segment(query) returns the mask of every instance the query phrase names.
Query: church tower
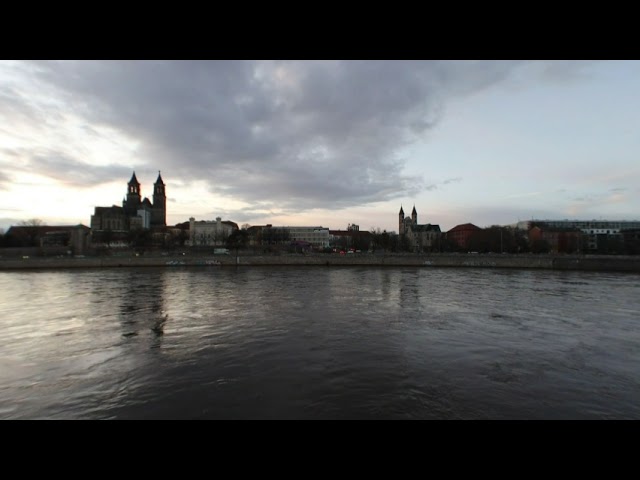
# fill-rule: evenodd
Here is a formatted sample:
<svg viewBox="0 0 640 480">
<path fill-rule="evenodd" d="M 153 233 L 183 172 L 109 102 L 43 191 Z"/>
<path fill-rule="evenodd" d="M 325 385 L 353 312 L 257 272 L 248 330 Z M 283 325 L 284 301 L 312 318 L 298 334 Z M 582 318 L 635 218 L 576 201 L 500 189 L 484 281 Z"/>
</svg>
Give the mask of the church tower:
<svg viewBox="0 0 640 480">
<path fill-rule="evenodd" d="M 411 215 L 413 225 L 417 225 L 417 212 L 414 205 Z"/>
<path fill-rule="evenodd" d="M 139 207 L 141 203 L 140 184 L 137 179 L 134 171 L 130 181 L 128 183 L 128 187 L 126 199 L 123 203 L 123 205 L 125 212 L 128 216 L 135 216 Z"/>
<path fill-rule="evenodd" d="M 157 179 L 154 185 L 153 200 L 153 206 L 151 224 L 155 226 L 166 226 L 166 200 L 165 185 L 159 172 Z"/>
<path fill-rule="evenodd" d="M 403 235 L 405 233 L 404 230 L 404 212 L 402 206 L 401 207 L 399 214 L 399 235 Z"/>
</svg>

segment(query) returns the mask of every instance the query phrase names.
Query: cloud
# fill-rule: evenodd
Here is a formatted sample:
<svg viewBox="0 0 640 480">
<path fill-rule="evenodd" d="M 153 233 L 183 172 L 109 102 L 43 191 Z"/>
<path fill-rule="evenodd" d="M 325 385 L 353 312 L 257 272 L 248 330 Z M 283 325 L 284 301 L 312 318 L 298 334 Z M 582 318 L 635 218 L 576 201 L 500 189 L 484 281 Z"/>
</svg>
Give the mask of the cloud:
<svg viewBox="0 0 640 480">
<path fill-rule="evenodd" d="M 583 80 L 590 75 L 588 68 L 596 61 L 586 60 L 577 60 L 575 61 L 548 61 L 543 63 L 544 67 L 542 70 L 542 78 L 548 80 L 561 83 L 571 83 Z"/>
<path fill-rule="evenodd" d="M 457 177 L 453 178 L 449 178 L 437 183 L 433 183 L 425 186 L 423 190 L 432 191 L 437 189 L 441 187 L 439 186 L 447 185 L 453 183 L 458 183 L 462 181 L 462 177 Z"/>
<path fill-rule="evenodd" d="M 284 209 L 306 209 L 332 205 L 344 207 L 403 197 L 437 187 L 403 173 L 404 163 L 398 156 L 401 149 L 420 138 L 441 119 L 451 98 L 475 93 L 507 78 L 523 62 L 501 61 L 464 62 L 452 61 L 168 61 L 57 61 L 20 63 L 30 80 L 18 94 L 1 98 L 19 118 L 53 118 L 61 115 L 80 119 L 91 127 L 106 127 L 138 142 L 136 158 L 151 168 L 162 170 L 165 181 L 207 180 L 212 191 L 248 203 L 274 202 Z M 110 174 L 113 181 L 131 175 L 116 164 L 92 168 L 55 145 L 49 152 L 28 155 L 33 165 L 55 178 L 77 177 L 77 184 L 103 179 Z M 39 93 L 35 100 L 29 100 L 29 85 Z M 461 180 L 452 178 L 440 183 L 444 185 Z M 10 86 L 17 89 L 15 80 Z"/>
<path fill-rule="evenodd" d="M 11 182 L 11 177 L 6 173 L 2 171 L 0 171 L 0 189 L 5 189 Z"/>
<path fill-rule="evenodd" d="M 442 183 L 446 185 L 452 183 L 457 183 L 461 181 L 462 181 L 462 177 L 457 177 L 453 178 L 450 178 L 443 181 Z"/>
<path fill-rule="evenodd" d="M 101 166 L 89 165 L 69 156 L 66 152 L 49 149 L 26 149 L 22 148 L 16 149 L 5 148 L 0 150 L 0 154 L 5 160 L 0 163 L 7 165 L 12 165 L 12 170 L 16 172 L 26 172 L 33 173 L 50 178 L 67 185 L 82 188 L 91 188 L 99 184 L 111 182 L 115 179 L 123 179 L 131 176 L 131 169 L 118 165 L 107 165 Z M 3 178 L 0 172 L 0 186 L 3 182 Z"/>
</svg>

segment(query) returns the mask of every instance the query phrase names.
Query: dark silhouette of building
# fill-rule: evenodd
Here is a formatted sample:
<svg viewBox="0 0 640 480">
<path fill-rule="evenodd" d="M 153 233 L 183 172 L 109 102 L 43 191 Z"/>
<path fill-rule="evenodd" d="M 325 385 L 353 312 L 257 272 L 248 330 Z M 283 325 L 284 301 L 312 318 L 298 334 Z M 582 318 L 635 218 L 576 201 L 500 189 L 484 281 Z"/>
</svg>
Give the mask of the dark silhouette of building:
<svg viewBox="0 0 640 480">
<path fill-rule="evenodd" d="M 121 207 L 114 205 L 110 207 L 95 207 L 94 214 L 91 218 L 91 228 L 93 233 L 106 231 L 117 232 L 125 232 L 138 229 L 154 229 L 166 227 L 166 196 L 165 185 L 161 176 L 160 171 L 154 184 L 153 197 L 153 203 L 147 198 L 142 199 L 140 184 L 134 171 L 132 176 L 127 185 L 127 192 Z"/>
<path fill-rule="evenodd" d="M 148 212 L 149 216 L 149 227 L 162 227 L 166 226 L 166 202 L 165 185 L 159 172 L 156 182 L 154 184 L 153 199 L 153 203 L 147 198 L 141 199 L 141 194 L 140 185 L 134 171 L 131 179 L 128 183 L 128 188 L 126 198 L 123 202 L 123 208 L 127 217 L 135 217 L 141 215 L 140 211 Z M 143 219 L 143 229 L 146 223 Z"/>
<path fill-rule="evenodd" d="M 399 234 L 402 241 L 406 242 L 409 249 L 413 251 L 428 251 L 437 250 L 439 244 L 441 232 L 439 225 L 426 224 L 420 225 L 418 222 L 417 212 L 414 206 L 410 217 L 405 218 L 402 205 L 399 214 Z"/>
<path fill-rule="evenodd" d="M 46 225 L 32 226 L 28 225 L 14 226 L 10 227 L 5 236 L 5 242 L 7 247 L 12 247 L 16 248 L 20 247 L 31 248 L 36 247 L 43 248 L 45 253 L 47 248 L 62 247 L 76 254 L 84 253 L 87 247 L 87 239 L 90 229 L 86 226 L 80 224 L 69 226 L 52 226 Z"/>
</svg>

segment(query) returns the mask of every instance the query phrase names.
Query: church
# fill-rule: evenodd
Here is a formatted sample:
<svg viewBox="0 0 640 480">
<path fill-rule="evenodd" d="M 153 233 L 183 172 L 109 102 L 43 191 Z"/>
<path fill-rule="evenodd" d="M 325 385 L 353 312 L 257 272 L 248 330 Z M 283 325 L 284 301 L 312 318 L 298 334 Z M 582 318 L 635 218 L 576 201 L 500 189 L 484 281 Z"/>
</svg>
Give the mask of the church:
<svg viewBox="0 0 640 480">
<path fill-rule="evenodd" d="M 143 220 L 142 228 L 162 227 L 166 226 L 166 202 L 165 185 L 159 171 L 156 182 L 154 183 L 153 198 L 153 203 L 146 197 L 141 201 L 141 194 L 140 185 L 134 171 L 132 177 L 128 184 L 128 189 L 126 197 L 123 201 L 123 208 L 126 215 L 130 218 L 141 216 Z"/>
<path fill-rule="evenodd" d="M 418 252 L 439 250 L 439 243 L 441 232 L 439 225 L 425 224 L 418 224 L 417 212 L 414 205 L 410 218 L 405 216 L 402 205 L 399 214 L 399 234 L 401 239 L 406 242 L 411 251 Z"/>
<path fill-rule="evenodd" d="M 166 226 L 166 196 L 165 185 L 159 171 L 154 187 L 152 201 L 146 197 L 142 200 L 140 184 L 134 171 L 132 176 L 127 185 L 127 192 L 121 207 L 114 205 L 110 207 L 95 207 L 94 215 L 91 216 L 91 232 L 109 231 L 114 232 L 126 232 L 138 229 L 158 229 Z"/>
</svg>

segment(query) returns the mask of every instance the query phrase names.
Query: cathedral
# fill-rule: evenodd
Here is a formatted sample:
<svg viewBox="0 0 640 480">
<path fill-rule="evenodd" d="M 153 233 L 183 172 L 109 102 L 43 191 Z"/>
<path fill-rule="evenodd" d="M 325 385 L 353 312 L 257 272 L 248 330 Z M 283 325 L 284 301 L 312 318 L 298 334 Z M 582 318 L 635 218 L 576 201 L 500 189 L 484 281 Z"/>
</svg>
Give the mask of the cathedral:
<svg viewBox="0 0 640 480">
<path fill-rule="evenodd" d="M 414 205 L 410 218 L 405 216 L 402 205 L 399 214 L 399 236 L 406 239 L 411 250 L 416 252 L 433 251 L 438 249 L 441 232 L 439 225 L 426 224 L 418 225 L 417 212 Z"/>
<path fill-rule="evenodd" d="M 93 232 L 108 231 L 114 231 L 124 232 L 137 229 L 154 229 L 166 227 L 166 198 L 165 185 L 159 172 L 153 191 L 153 203 L 147 198 L 142 199 L 140 185 L 134 171 L 131 179 L 128 183 L 126 196 L 123 200 L 122 207 L 114 205 L 110 207 L 95 207 L 94 215 L 91 216 L 91 228 Z"/>
<path fill-rule="evenodd" d="M 141 201 L 140 185 L 134 171 L 131 179 L 128 183 L 128 189 L 126 197 L 123 201 L 123 208 L 127 217 L 143 216 L 143 220 L 147 215 L 150 222 L 143 222 L 144 228 L 155 227 L 162 227 L 166 226 L 166 204 L 165 185 L 159 172 L 156 182 L 154 184 L 153 199 L 153 203 L 146 197 Z"/>
</svg>

